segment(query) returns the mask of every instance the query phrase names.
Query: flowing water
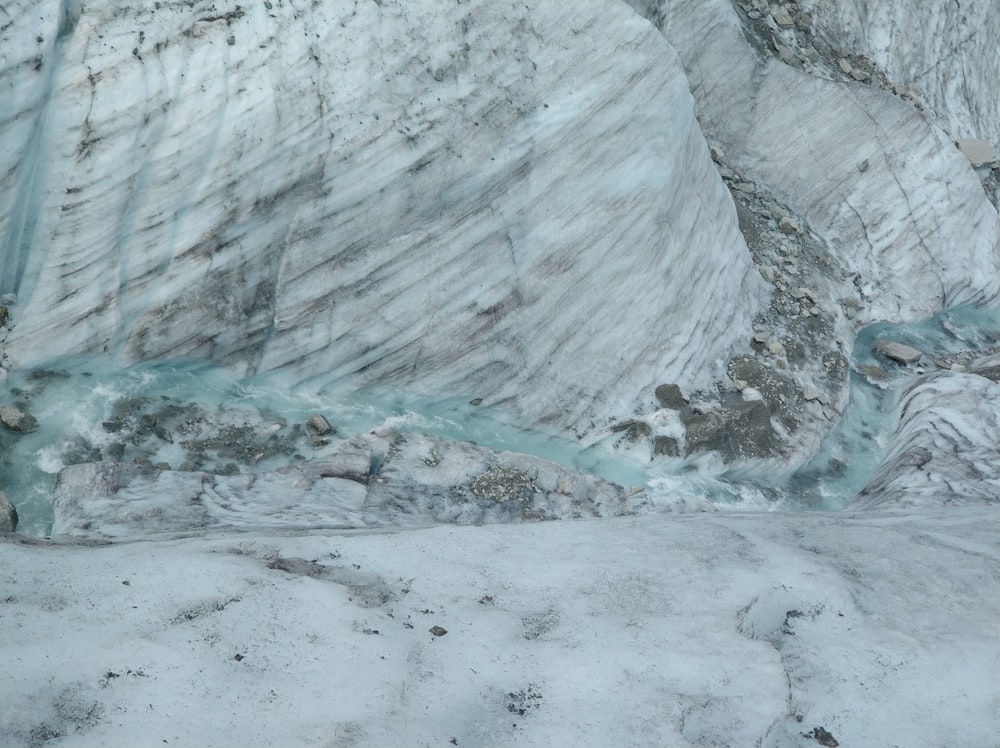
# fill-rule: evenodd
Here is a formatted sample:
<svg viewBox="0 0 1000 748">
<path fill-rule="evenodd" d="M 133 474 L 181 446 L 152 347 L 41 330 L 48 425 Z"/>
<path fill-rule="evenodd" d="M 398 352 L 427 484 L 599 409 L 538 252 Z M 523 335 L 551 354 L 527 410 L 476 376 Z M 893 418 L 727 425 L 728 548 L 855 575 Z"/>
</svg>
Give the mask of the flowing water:
<svg viewBox="0 0 1000 748">
<path fill-rule="evenodd" d="M 45 537 L 52 524 L 51 492 L 57 472 L 67 464 L 104 459 L 138 460 L 165 467 L 223 472 L 272 469 L 312 455 L 332 438 L 349 437 L 380 426 L 477 443 L 495 449 L 528 453 L 626 485 L 644 485 L 653 495 L 698 499 L 707 497 L 723 508 L 770 510 L 836 510 L 842 508 L 874 472 L 894 427 L 892 412 L 898 388 L 926 370 L 948 365 L 964 351 L 985 351 L 1000 344 L 1000 312 L 960 307 L 912 325 L 873 325 L 859 334 L 852 364 L 850 404 L 813 459 L 793 473 L 783 475 L 710 466 L 705 460 L 645 462 L 599 443 L 584 449 L 571 440 L 521 428 L 501 413 L 457 399 L 413 398 L 388 390 L 322 393 L 304 391 L 277 374 L 239 379 L 229 371 L 200 362 L 169 362 L 112 370 L 97 360 L 63 360 L 44 371 L 10 374 L 6 401 L 21 403 L 37 418 L 41 428 L 29 434 L 4 433 L 0 485 L 17 507 L 20 517 L 18 532 Z M 925 351 L 919 366 L 898 366 L 872 355 L 872 341 L 884 337 Z M 336 435 L 318 436 L 303 425 L 318 413 L 336 429 Z"/>
<path fill-rule="evenodd" d="M 1000 346 L 1000 309 L 964 306 L 946 310 L 926 320 L 905 324 L 876 323 L 860 331 L 855 342 L 851 366 L 850 400 L 841 419 L 823 441 L 816 455 L 798 470 L 784 475 L 762 474 L 755 470 L 705 472 L 676 476 L 654 476 L 650 481 L 661 490 L 694 490 L 710 496 L 719 508 L 801 511 L 837 511 L 843 509 L 853 496 L 864 487 L 878 466 L 895 429 L 896 421 L 894 409 L 900 389 L 923 373 L 949 367 L 954 363 L 962 365 Z M 873 347 L 876 340 L 894 341 L 922 351 L 924 355 L 917 364 L 904 366 L 875 355 Z"/>
</svg>

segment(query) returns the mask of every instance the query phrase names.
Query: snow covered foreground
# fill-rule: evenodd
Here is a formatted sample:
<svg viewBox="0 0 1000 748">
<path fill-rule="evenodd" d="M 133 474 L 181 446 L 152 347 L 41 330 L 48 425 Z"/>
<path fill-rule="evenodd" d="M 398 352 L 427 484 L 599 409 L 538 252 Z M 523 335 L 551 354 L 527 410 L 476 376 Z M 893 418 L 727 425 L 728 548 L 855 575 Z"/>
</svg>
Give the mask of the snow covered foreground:
<svg viewBox="0 0 1000 748">
<path fill-rule="evenodd" d="M 986 507 L 949 507 L 907 516 L 880 513 L 650 516 L 486 527 L 445 527 L 384 534 L 227 534 L 154 542 L 36 547 L 38 542 L 10 535 L 0 546 L 3 598 L 0 606 L 5 658 L 0 744 L 11 746 L 54 744 L 62 746 L 508 746 L 998 746 L 1000 570 L 995 514 Z"/>
</svg>

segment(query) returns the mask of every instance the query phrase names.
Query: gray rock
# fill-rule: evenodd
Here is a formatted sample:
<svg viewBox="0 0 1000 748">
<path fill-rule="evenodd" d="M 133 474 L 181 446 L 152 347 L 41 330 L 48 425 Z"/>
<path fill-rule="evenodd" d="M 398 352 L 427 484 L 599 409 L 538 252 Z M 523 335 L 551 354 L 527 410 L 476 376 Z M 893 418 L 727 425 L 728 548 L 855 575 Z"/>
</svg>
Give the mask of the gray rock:
<svg viewBox="0 0 1000 748">
<path fill-rule="evenodd" d="M 799 62 L 792 49 L 775 41 L 774 46 L 779 58 L 785 63 L 796 67 L 800 66 Z"/>
<path fill-rule="evenodd" d="M 734 401 L 725 403 L 719 411 L 703 414 L 691 414 L 685 417 L 686 439 L 685 456 L 704 451 L 715 451 L 721 453 L 725 462 L 741 459 L 773 457 L 780 453 L 780 441 L 771 423 L 769 408 L 763 400 L 748 401 Z"/>
<path fill-rule="evenodd" d="M 674 384 L 662 384 L 656 388 L 655 395 L 661 407 L 675 410 L 679 410 L 685 406 L 688 401 L 683 395 L 678 385 Z"/>
<path fill-rule="evenodd" d="M 897 362 L 905 364 L 914 363 L 920 359 L 923 354 L 917 349 L 895 342 L 881 339 L 874 342 L 873 351 Z"/>
<path fill-rule="evenodd" d="M 613 424 L 610 428 L 612 433 L 623 433 L 626 439 L 633 442 L 636 442 L 643 437 L 648 436 L 652 433 L 651 427 L 646 422 L 635 420 L 629 420 Z"/>
<path fill-rule="evenodd" d="M 976 138 L 967 138 L 956 141 L 956 144 L 959 149 L 969 160 L 973 167 L 978 167 L 983 166 L 997 161 L 997 152 L 995 147 L 991 144 Z"/>
<path fill-rule="evenodd" d="M 794 26 L 794 21 L 791 15 L 785 10 L 780 8 L 772 11 L 771 15 L 777 25 L 781 28 L 790 28 Z"/>
<path fill-rule="evenodd" d="M 18 514 L 15 506 L 8 499 L 6 493 L 0 491 L 0 533 L 11 532 L 15 532 L 18 522 Z"/>
<path fill-rule="evenodd" d="M 816 295 L 811 289 L 804 287 L 798 287 L 790 291 L 791 296 L 796 299 L 808 299 L 815 302 L 816 300 Z"/>
<path fill-rule="evenodd" d="M 771 413 L 779 418 L 786 429 L 793 431 L 799 427 L 791 409 L 798 403 L 800 395 L 798 386 L 789 378 L 752 356 L 738 356 L 729 363 L 728 370 L 731 379 L 744 381 L 749 386 L 761 393 Z"/>
<path fill-rule="evenodd" d="M 803 396 L 806 401 L 817 401 L 823 404 L 829 404 L 829 399 L 825 393 L 814 387 L 806 385 L 803 390 Z"/>
<path fill-rule="evenodd" d="M 1000 354 L 994 354 L 975 359 L 968 366 L 968 371 L 996 382 L 1000 382 Z"/>
<path fill-rule="evenodd" d="M 4 406 L 0 408 L 0 421 L 10 429 L 18 433 L 29 433 L 39 429 L 38 421 L 26 410 L 18 406 Z"/>
<path fill-rule="evenodd" d="M 479 498 L 500 503 L 513 500 L 523 502 L 529 501 L 534 490 L 534 482 L 531 476 L 523 471 L 505 465 L 501 465 L 490 469 L 474 478 L 468 485 L 470 490 Z"/>
<path fill-rule="evenodd" d="M 654 443 L 653 454 L 659 456 L 679 456 L 680 453 L 678 440 L 674 437 L 664 436 L 655 436 Z"/>
<path fill-rule="evenodd" d="M 333 428 L 325 417 L 319 414 L 315 414 L 310 416 L 306 423 L 306 429 L 311 433 L 318 436 L 322 436 L 327 435 L 333 432 Z"/>
<path fill-rule="evenodd" d="M 802 227 L 796 220 L 790 217 L 783 217 L 779 222 L 779 229 L 782 233 L 791 235 L 803 232 L 802 231 Z"/>
</svg>

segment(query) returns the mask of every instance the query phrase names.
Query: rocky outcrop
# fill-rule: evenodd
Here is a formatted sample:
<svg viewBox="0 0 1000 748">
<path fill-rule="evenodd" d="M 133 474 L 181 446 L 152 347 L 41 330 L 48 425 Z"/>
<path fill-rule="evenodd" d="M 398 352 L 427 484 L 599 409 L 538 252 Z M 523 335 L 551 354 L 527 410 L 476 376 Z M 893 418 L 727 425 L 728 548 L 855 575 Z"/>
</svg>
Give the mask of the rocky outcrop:
<svg viewBox="0 0 1000 748">
<path fill-rule="evenodd" d="M 3 151 L 0 232 L 5 249 L 3 289 L 18 292 L 17 318 L 5 350 L 11 365 L 27 369 L 58 354 L 105 353 L 119 363 L 175 357 L 208 358 L 247 372 L 282 369 L 314 386 L 383 384 L 420 392 L 467 396 L 502 408 L 523 422 L 586 435 L 647 405 L 663 380 L 705 387 L 724 377 L 724 359 L 745 346 L 762 289 L 696 120 L 683 68 L 660 34 L 622 5 L 444 1 L 287 4 L 182 3 L 140 9 L 124 4 L 63 6 L 51 0 L 13 9 L 0 34 L 14 105 L 0 126 Z"/>
<path fill-rule="evenodd" d="M 59 472 L 54 492 L 54 533 L 93 538 L 136 537 L 230 529 L 244 531 L 250 528 L 348 529 L 386 527 L 398 528 L 444 524 L 518 523 L 523 521 L 616 516 L 651 511 L 654 507 L 646 495 L 529 455 L 488 450 L 477 445 L 382 429 L 332 447 L 325 455 L 273 471 L 227 475 L 193 471 L 176 471 L 129 463 L 100 462 L 72 465 Z"/>
</svg>

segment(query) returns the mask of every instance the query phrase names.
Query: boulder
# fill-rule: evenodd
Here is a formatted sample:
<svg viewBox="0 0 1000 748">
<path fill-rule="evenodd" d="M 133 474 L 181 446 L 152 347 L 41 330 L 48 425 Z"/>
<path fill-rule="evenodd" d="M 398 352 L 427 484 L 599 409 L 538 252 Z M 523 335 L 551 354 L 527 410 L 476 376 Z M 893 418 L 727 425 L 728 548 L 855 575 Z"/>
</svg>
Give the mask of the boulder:
<svg viewBox="0 0 1000 748">
<path fill-rule="evenodd" d="M 717 411 L 701 414 L 691 414 L 684 417 L 686 432 L 686 445 L 685 456 L 704 451 L 716 451 L 722 454 L 725 462 L 755 458 L 772 458 L 780 453 L 781 444 L 771 422 L 770 410 L 764 400 L 734 401 L 726 403 Z"/>
<path fill-rule="evenodd" d="M 991 144 L 976 138 L 967 138 L 956 141 L 956 144 L 959 149 L 969 160 L 973 167 L 979 167 L 988 165 L 997 161 L 997 149 Z"/>
<path fill-rule="evenodd" d="M 29 433 L 39 429 L 38 421 L 25 409 L 19 406 L 12 405 L 0 407 L 0 422 L 13 431 L 20 433 Z"/>
<path fill-rule="evenodd" d="M 873 351 L 890 359 L 899 363 L 908 364 L 917 362 L 923 354 L 920 350 L 914 348 L 897 342 L 880 339 L 875 341 L 873 347 Z"/>
<path fill-rule="evenodd" d="M 323 415 L 317 414 L 310 416 L 306 423 L 306 429 L 312 434 L 318 436 L 323 436 L 333 433 L 333 428 L 328 421 Z"/>
<path fill-rule="evenodd" d="M 662 408 L 677 410 L 682 409 L 689 401 L 684 397 L 680 388 L 677 384 L 662 384 L 656 388 L 655 393 L 657 400 Z"/>
</svg>

